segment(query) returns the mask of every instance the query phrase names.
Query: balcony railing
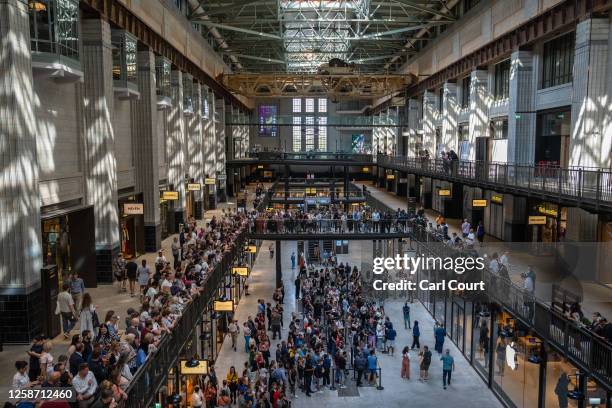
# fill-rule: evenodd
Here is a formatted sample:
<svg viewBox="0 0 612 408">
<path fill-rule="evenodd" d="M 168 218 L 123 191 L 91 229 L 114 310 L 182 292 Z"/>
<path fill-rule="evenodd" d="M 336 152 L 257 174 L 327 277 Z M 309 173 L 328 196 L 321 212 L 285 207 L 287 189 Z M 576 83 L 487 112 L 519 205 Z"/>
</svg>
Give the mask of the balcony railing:
<svg viewBox="0 0 612 408">
<path fill-rule="evenodd" d="M 488 163 L 477 161 L 451 161 L 439 159 L 430 159 L 399 157 L 393 157 L 382 155 L 377 155 L 377 165 L 388 166 L 408 171 L 415 171 L 421 174 L 441 177 L 451 179 L 465 180 L 470 182 L 483 183 L 531 192 L 548 194 L 580 201 L 587 201 L 608 206 L 612 205 L 612 171 L 604 169 L 584 168 L 566 168 L 499 163 Z"/>
<path fill-rule="evenodd" d="M 218 288 L 223 285 L 225 275 L 231 271 L 232 264 L 238 257 L 243 250 L 246 234 L 244 230 L 237 238 L 232 250 L 223 254 L 222 260 L 216 266 L 204 284 L 202 292 L 188 304 L 171 332 L 163 336 L 156 351 L 151 354 L 135 374 L 126 391 L 128 397 L 123 406 L 127 408 L 146 408 L 152 406 L 156 396 L 156 391 L 160 388 L 167 377 L 169 370 L 174 367 L 185 345 L 193 336 L 193 332 L 210 302 L 216 299 Z"/>
<path fill-rule="evenodd" d="M 254 159 L 263 160 L 329 160 L 330 162 L 337 161 L 352 161 L 358 163 L 372 163 L 372 155 L 368 154 L 347 153 L 333 152 L 312 152 L 250 152 L 249 157 Z"/>
</svg>

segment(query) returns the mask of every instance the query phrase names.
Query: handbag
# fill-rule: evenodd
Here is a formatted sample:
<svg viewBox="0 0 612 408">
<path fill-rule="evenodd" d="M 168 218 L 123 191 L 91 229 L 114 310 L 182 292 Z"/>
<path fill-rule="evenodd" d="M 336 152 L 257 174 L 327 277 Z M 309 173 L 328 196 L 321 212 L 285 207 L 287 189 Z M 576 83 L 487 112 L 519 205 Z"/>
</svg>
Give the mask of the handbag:
<svg viewBox="0 0 612 408">
<path fill-rule="evenodd" d="M 59 315 L 61 313 L 60 304 L 59 306 L 59 301 L 56 301 L 55 315 Z"/>
<path fill-rule="evenodd" d="M 100 326 L 100 323 L 99 318 L 96 311 L 94 309 L 92 312 L 92 326 L 95 328 Z"/>
</svg>

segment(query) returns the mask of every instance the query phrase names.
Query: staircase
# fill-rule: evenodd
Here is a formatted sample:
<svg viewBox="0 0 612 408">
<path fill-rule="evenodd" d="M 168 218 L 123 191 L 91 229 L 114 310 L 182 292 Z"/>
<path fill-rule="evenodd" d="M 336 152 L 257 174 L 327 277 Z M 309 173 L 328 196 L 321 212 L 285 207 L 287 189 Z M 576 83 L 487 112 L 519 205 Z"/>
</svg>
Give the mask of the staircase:
<svg viewBox="0 0 612 408">
<path fill-rule="evenodd" d="M 309 263 L 319 263 L 320 261 L 320 251 L 319 252 L 319 256 L 317 256 L 317 250 L 315 249 L 319 248 L 320 249 L 320 242 L 315 240 L 311 240 L 307 241 L 307 258 Z"/>
</svg>

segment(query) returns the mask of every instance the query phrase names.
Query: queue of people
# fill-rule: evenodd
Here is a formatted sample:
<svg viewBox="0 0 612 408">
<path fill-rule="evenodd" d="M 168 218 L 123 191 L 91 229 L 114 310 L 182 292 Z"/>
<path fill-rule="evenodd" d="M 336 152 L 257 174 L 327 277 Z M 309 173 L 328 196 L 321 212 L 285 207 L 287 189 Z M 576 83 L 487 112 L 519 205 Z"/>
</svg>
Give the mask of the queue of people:
<svg viewBox="0 0 612 408">
<path fill-rule="evenodd" d="M 125 262 L 119 254 L 115 272 L 120 290 L 126 292 L 129 286 L 131 296 L 135 296 L 138 286 L 141 303 L 138 309 L 130 308 L 123 322 L 114 310 L 108 310 L 101 319 L 89 293 L 85 292 L 75 299 L 75 289 L 83 288 L 78 282 L 78 276 L 73 275 L 70 282 L 65 283 L 58 299 L 56 312 L 61 316 L 64 323 L 64 336 L 71 336 L 71 342 L 66 351 L 55 358 L 55 346 L 52 340 L 41 336 L 35 337 L 26 359 L 14 362 L 16 371 L 12 384 L 14 389 L 22 389 L 36 386 L 49 387 L 75 387 L 77 403 L 58 403 L 53 407 L 91 408 L 124 406 L 127 399 L 127 388 L 138 370 L 156 350 L 158 345 L 165 335 L 173 331 L 183 312 L 200 293 L 210 275 L 225 253 L 231 252 L 237 244 L 237 236 L 249 225 L 245 214 L 223 211 L 221 216 L 212 218 L 204 227 L 196 227 L 195 219 L 187 225 L 177 238 L 180 245 L 179 252 L 170 263 L 160 251 L 152 270 L 144 259 L 135 267 L 136 262 L 132 260 Z M 18 404 L 19 408 L 35 406 L 25 401 Z M 80 323 L 80 330 L 72 335 L 76 323 Z M 123 284 L 126 279 L 130 285 Z"/>
</svg>

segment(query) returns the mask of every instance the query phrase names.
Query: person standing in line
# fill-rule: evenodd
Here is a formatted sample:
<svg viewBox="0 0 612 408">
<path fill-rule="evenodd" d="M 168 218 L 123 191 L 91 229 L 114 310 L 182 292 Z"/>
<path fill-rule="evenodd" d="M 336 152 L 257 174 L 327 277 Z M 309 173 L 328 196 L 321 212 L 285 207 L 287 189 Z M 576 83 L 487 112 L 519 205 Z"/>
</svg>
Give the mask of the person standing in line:
<svg viewBox="0 0 612 408">
<path fill-rule="evenodd" d="M 202 392 L 202 391 L 198 385 L 196 385 L 193 390 L 192 396 L 191 399 L 191 406 L 195 408 L 200 408 L 203 406 L 204 396 Z"/>
<path fill-rule="evenodd" d="M 432 354 L 429 350 L 428 346 L 423 346 L 423 350 L 420 354 L 420 376 L 419 381 L 428 381 L 428 372 L 431 361 Z"/>
<path fill-rule="evenodd" d="M 362 352 L 358 352 L 357 356 L 355 359 L 355 368 L 357 372 L 357 376 L 356 385 L 358 387 L 362 386 L 362 380 L 365 370 L 367 366 L 367 359 L 363 353 Z"/>
<path fill-rule="evenodd" d="M 369 382 L 373 384 L 376 380 L 377 378 L 377 374 L 378 362 L 377 357 L 375 354 L 375 349 L 371 349 L 373 350 L 370 350 L 370 354 L 367 359 L 367 363 L 369 375 Z"/>
<path fill-rule="evenodd" d="M 304 368 L 304 389 L 306 396 L 311 397 L 311 388 L 312 378 L 314 371 L 314 367 L 311 356 L 310 354 L 307 354 L 305 359 Z"/>
<path fill-rule="evenodd" d="M 296 263 L 296 257 L 295 252 L 292 252 L 291 257 L 291 268 L 292 270 L 295 269 Z"/>
<path fill-rule="evenodd" d="M 410 380 L 410 363 L 409 350 L 410 350 L 408 346 L 407 346 L 403 348 L 402 355 L 401 377 L 402 378 Z"/>
<path fill-rule="evenodd" d="M 58 295 L 57 302 L 57 306 L 60 314 L 62 318 L 63 332 L 64 337 L 67 339 L 69 338 L 69 334 L 73 327 L 77 317 L 74 301 L 70 293 L 71 287 L 70 283 L 64 282 L 62 286 L 62 292 Z"/>
<path fill-rule="evenodd" d="M 407 301 L 406 301 L 403 307 L 403 314 L 405 326 L 405 329 L 409 329 L 411 328 L 410 315 L 410 306 L 409 306 Z"/>
<path fill-rule="evenodd" d="M 150 273 L 146 263 L 146 259 L 142 259 L 141 266 L 137 270 L 138 282 L 140 287 L 141 297 L 141 301 L 144 300 L 144 295 L 147 289 L 150 277 Z"/>
<path fill-rule="evenodd" d="M 130 296 L 134 298 L 135 292 L 135 282 L 136 284 L 138 266 L 134 259 L 130 259 L 127 263 L 125 267 L 128 281 L 129 283 Z"/>
<path fill-rule="evenodd" d="M 419 343 L 420 331 L 418 321 L 414 320 L 414 325 L 412 329 L 413 338 L 413 342 L 411 348 L 411 349 L 415 349 L 415 347 L 419 349 L 420 349 L 420 341 Z"/>
<path fill-rule="evenodd" d="M 562 372 L 558 380 L 554 390 L 555 394 L 557 395 L 559 408 L 568 408 L 568 399 L 567 395 L 568 391 L 568 386 L 570 381 L 566 373 Z"/>
<path fill-rule="evenodd" d="M 300 291 L 301 285 L 301 279 L 299 275 L 295 280 L 294 285 L 295 283 L 295 297 L 298 301 L 300 299 L 300 295 L 301 295 Z"/>
<path fill-rule="evenodd" d="M 173 258 L 173 266 L 176 268 L 178 264 L 179 266 L 180 264 L 180 249 L 181 247 L 177 237 L 174 237 L 172 242 L 171 247 Z"/>
<path fill-rule="evenodd" d="M 40 362 L 40 357 L 43 351 L 44 336 L 38 334 L 33 340 L 32 345 L 30 349 L 27 353 L 29 357 L 29 364 L 28 377 L 32 382 L 37 380 L 41 373 Z"/>
<path fill-rule="evenodd" d="M 443 365 L 443 387 L 444 389 L 451 385 L 451 378 L 452 372 L 455 368 L 454 361 L 453 357 L 450 354 L 450 350 L 447 348 L 445 353 L 440 359 Z"/>
<path fill-rule="evenodd" d="M 392 356 L 394 355 L 395 343 L 396 336 L 397 334 L 393 326 L 390 326 L 390 328 L 386 330 L 385 334 L 386 338 L 386 348 L 388 353 Z"/>
<path fill-rule="evenodd" d="M 244 322 L 243 327 L 243 334 L 245 342 L 245 352 L 248 353 L 249 353 L 249 349 L 251 334 L 251 330 L 248 324 L 248 322 Z"/>
<path fill-rule="evenodd" d="M 72 298 L 73 298 L 77 315 L 81 312 L 82 299 L 83 295 L 85 291 L 85 287 L 83 279 L 78 276 L 78 273 L 74 272 L 71 276 L 70 283 L 70 290 Z"/>
</svg>

